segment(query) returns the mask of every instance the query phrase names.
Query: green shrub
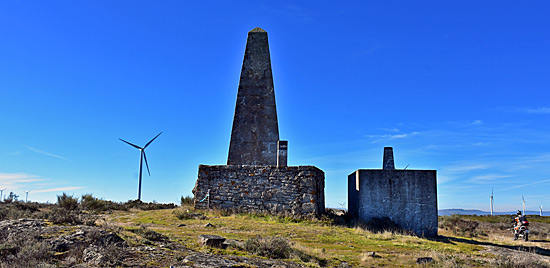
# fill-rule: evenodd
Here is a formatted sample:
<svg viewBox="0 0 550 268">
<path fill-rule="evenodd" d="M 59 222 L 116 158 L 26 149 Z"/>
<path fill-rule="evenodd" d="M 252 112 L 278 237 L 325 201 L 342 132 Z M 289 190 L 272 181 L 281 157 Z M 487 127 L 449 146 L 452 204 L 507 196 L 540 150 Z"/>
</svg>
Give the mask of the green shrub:
<svg viewBox="0 0 550 268">
<path fill-rule="evenodd" d="M 61 194 L 63 195 L 58 195 L 57 198 L 57 203 L 61 209 L 62 208 L 68 210 L 74 210 L 78 208 L 78 198 L 74 198 L 73 196 L 70 196 L 65 193 Z"/>
<path fill-rule="evenodd" d="M 12 192 L 10 192 L 8 196 L 4 198 L 4 202 L 7 203 L 17 202 L 19 196 L 15 194 Z"/>
<path fill-rule="evenodd" d="M 114 203 L 110 201 L 107 201 L 93 197 L 92 194 L 84 194 L 86 195 L 82 195 L 80 203 L 82 209 L 95 212 L 101 212 L 106 211 L 112 209 L 125 209 L 120 204 Z"/>
<path fill-rule="evenodd" d="M 192 205 L 193 205 L 193 202 L 194 198 L 190 196 L 181 196 L 181 198 L 180 202 L 181 206 Z"/>
<path fill-rule="evenodd" d="M 173 211 L 173 214 L 180 220 L 184 220 L 193 219 L 195 216 L 196 215 L 188 210 L 180 209 L 177 210 Z"/>
</svg>

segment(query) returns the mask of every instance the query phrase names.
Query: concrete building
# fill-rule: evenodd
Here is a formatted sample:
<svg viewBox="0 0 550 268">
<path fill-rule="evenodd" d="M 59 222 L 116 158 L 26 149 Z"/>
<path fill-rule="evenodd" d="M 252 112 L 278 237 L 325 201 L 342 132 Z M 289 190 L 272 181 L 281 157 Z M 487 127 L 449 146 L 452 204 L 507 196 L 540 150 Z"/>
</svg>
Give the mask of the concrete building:
<svg viewBox="0 0 550 268">
<path fill-rule="evenodd" d="M 403 229 L 412 231 L 416 234 L 422 236 L 437 236 L 438 221 L 437 200 L 437 187 L 436 170 L 399 170 L 394 168 L 393 151 L 391 147 L 384 148 L 383 169 L 360 169 L 348 175 L 348 205 L 349 213 L 360 221 L 365 223 L 374 218 L 388 217 Z"/>
<path fill-rule="evenodd" d="M 272 72 L 267 33 L 262 28 L 255 28 L 249 32 L 242 66 L 228 156 L 227 165 L 200 165 L 197 182 L 193 190 L 196 208 L 215 208 L 235 211 L 280 214 L 295 216 L 318 215 L 324 212 L 324 171 L 312 166 L 287 167 L 288 142 L 279 140 L 279 133 Z"/>
</svg>

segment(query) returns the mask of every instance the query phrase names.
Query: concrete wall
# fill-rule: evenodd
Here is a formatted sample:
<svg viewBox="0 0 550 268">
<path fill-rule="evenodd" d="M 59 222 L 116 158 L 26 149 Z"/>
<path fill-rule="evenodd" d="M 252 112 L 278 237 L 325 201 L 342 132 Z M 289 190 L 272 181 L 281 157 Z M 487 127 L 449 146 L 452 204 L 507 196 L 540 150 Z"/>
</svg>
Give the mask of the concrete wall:
<svg viewBox="0 0 550 268">
<path fill-rule="evenodd" d="M 206 209 L 207 201 L 200 202 L 206 195 L 210 188 L 210 208 L 223 209 L 239 212 L 246 212 L 280 214 L 295 216 L 320 215 L 324 212 L 324 171 L 312 166 L 290 166 L 286 167 L 266 166 L 214 165 L 216 166 L 200 165 L 198 179 L 193 190 L 195 202 L 195 208 Z"/>
<path fill-rule="evenodd" d="M 349 212 L 361 222 L 366 222 L 373 218 L 388 217 L 404 229 L 414 231 L 417 235 L 436 236 L 438 223 L 436 170 L 366 170 L 360 169 L 348 176 L 348 196 Z"/>
</svg>

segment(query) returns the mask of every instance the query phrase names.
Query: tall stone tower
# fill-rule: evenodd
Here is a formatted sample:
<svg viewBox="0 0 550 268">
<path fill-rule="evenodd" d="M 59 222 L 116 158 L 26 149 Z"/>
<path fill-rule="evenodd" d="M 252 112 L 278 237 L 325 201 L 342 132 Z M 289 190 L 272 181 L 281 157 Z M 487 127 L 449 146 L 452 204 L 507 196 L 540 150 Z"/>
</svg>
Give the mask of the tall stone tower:
<svg viewBox="0 0 550 268">
<path fill-rule="evenodd" d="M 275 97 L 267 33 L 262 28 L 255 28 L 248 33 L 247 41 L 239 84 L 230 144 L 227 165 L 260 165 L 264 166 L 277 165 L 277 155 L 279 136 Z"/>
<path fill-rule="evenodd" d="M 230 144 L 227 165 L 199 165 L 198 176 L 193 192 L 194 196 L 194 207 L 198 209 L 216 209 L 247 213 L 266 213 L 298 217 L 319 215 L 323 214 L 325 208 L 324 193 L 324 172 L 313 166 L 287 166 L 288 141 L 279 140 L 278 123 L 267 33 L 259 27 L 248 32 L 247 41 L 239 84 Z"/>
</svg>

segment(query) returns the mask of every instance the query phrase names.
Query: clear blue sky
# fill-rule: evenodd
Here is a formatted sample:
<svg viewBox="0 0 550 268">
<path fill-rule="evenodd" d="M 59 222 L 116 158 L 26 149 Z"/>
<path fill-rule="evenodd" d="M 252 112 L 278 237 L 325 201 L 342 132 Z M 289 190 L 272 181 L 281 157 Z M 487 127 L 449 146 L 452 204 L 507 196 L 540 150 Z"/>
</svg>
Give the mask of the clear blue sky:
<svg viewBox="0 0 550 268">
<path fill-rule="evenodd" d="M 281 139 L 289 140 L 289 165 L 315 165 L 326 172 L 326 206 L 336 207 L 347 200 L 347 175 L 360 168 L 382 168 L 383 146 L 393 146 L 397 168 L 438 170 L 439 208 L 471 208 L 489 210 L 489 195 L 494 187 L 496 211 L 519 209 L 524 194 L 528 210 L 535 210 L 542 204 L 550 208 L 550 26 L 548 1 L 362 1 L 358 4 L 322 1 L 46 1 L 5 0 L 0 3 L 0 187 L 24 197 L 24 191 L 31 190 L 29 200 L 54 202 L 62 191 L 79 196 L 87 192 L 109 200 L 124 201 L 136 198 L 139 151 L 118 140 L 122 138 L 141 146 L 161 131 L 165 132 L 146 149 L 152 176 L 144 176 L 142 197 L 144 201 L 177 202 L 182 195 L 190 195 L 196 179 L 199 164 L 226 164 L 233 115 L 247 32 L 256 27 L 266 29 L 269 37 Z"/>
</svg>

